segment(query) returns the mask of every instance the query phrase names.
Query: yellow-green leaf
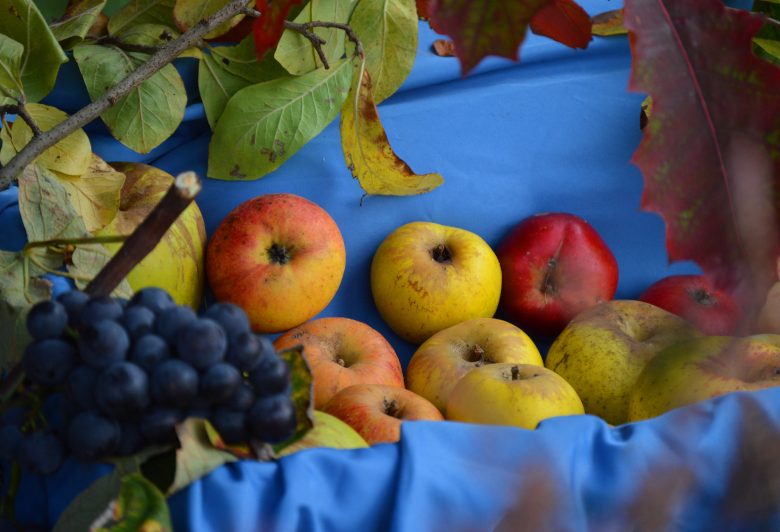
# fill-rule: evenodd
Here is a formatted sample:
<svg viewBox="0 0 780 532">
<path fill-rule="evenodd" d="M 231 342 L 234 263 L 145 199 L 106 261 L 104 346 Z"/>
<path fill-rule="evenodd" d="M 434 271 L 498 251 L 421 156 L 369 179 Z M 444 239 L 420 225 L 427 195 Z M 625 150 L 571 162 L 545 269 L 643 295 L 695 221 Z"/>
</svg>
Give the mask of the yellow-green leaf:
<svg viewBox="0 0 780 532">
<path fill-rule="evenodd" d="M 104 268 L 113 255 L 102 244 L 82 244 L 75 248 L 71 256 L 71 264 L 67 265 L 68 273 L 73 276 L 76 286 L 80 289 L 84 289 L 89 282 Z M 123 279 L 116 288 L 112 291 L 111 295 L 116 297 L 131 298 L 133 291 L 127 279 Z"/>
<path fill-rule="evenodd" d="M 11 130 L 10 124 L 6 120 L 4 116 L 0 116 L 0 140 L 0 165 L 6 165 L 17 153 L 13 145 L 10 132 Z"/>
<path fill-rule="evenodd" d="M 0 0 L 0 33 L 22 44 L 24 49 L 21 67 L 21 74 L 26 100 L 30 102 L 37 102 L 47 95 L 54 86 L 60 65 L 68 59 L 33 0 Z"/>
<path fill-rule="evenodd" d="M 756 45 L 768 55 L 770 60 L 776 64 L 780 64 L 780 41 L 770 39 L 758 38 L 754 38 L 753 41 Z"/>
<path fill-rule="evenodd" d="M 173 10 L 173 16 L 177 26 L 180 30 L 185 31 L 202 20 L 206 19 L 222 8 L 230 2 L 230 0 L 176 0 Z M 209 39 L 217 37 L 225 33 L 238 24 L 244 17 L 243 13 L 233 17 L 229 20 L 210 32 L 204 37 Z"/>
<path fill-rule="evenodd" d="M 69 48 L 83 40 L 99 16 L 106 4 L 106 0 L 71 0 L 68 4 L 64 17 L 49 25 L 56 39 L 66 48 Z"/>
<path fill-rule="evenodd" d="M 169 511 L 165 497 L 156 486 L 139 473 L 122 476 L 119 495 L 113 515 L 104 523 L 96 523 L 99 528 L 114 532 L 134 532 L 138 531 L 161 532 L 168 532 L 172 530 L 172 525 Z"/>
<path fill-rule="evenodd" d="M 93 233 L 109 224 L 118 211 L 120 202 L 120 193 L 125 180 L 125 175 L 115 170 L 99 157 L 93 153 L 90 164 L 85 173 L 80 176 L 72 176 L 60 173 L 54 173 L 65 189 L 72 205 L 84 221 L 87 231 Z"/>
<path fill-rule="evenodd" d="M 373 195 L 412 195 L 426 193 L 442 184 L 443 178 L 439 173 L 433 173 L 418 175 L 401 159 L 393 151 L 378 115 L 377 107 L 372 99 L 371 79 L 367 70 L 362 71 L 362 81 L 358 81 L 359 73 L 355 73 L 350 94 L 342 108 L 340 128 L 342 145 L 345 161 L 352 174 L 359 182 L 366 194 Z"/>
<path fill-rule="evenodd" d="M 592 17 L 592 34 L 598 36 L 606 37 L 610 36 L 625 35 L 627 31 L 623 23 L 623 9 L 617 9 L 605 12 Z"/>
<path fill-rule="evenodd" d="M 209 148 L 208 176 L 220 179 L 235 180 L 253 179 L 265 175 L 279 166 L 335 119 L 348 92 L 352 71 L 349 61 L 343 60 L 332 65 L 329 70 L 318 69 L 299 77 L 286 77 L 250 86 L 240 90 L 231 98 L 217 124 Z"/>
<path fill-rule="evenodd" d="M 307 434 L 314 427 L 313 394 L 313 379 L 310 368 L 304 357 L 301 346 L 282 351 L 279 356 L 287 362 L 291 371 L 291 383 L 292 391 L 291 398 L 295 407 L 297 422 L 294 434 L 283 442 L 273 445 L 274 452 L 278 454 L 291 445 L 297 442 Z"/>
<path fill-rule="evenodd" d="M 366 67 L 373 82 L 373 101 L 378 104 L 391 95 L 398 89 L 411 71 L 417 51 L 418 33 L 418 19 L 415 0 L 361 0 L 355 8 L 349 23 L 362 42 L 366 59 Z"/>
<path fill-rule="evenodd" d="M 21 77 L 21 64 L 24 48 L 21 44 L 5 35 L 0 34 L 0 106 L 16 104 L 23 96 L 23 87 Z"/>
<path fill-rule="evenodd" d="M 159 24 L 170 27 L 175 27 L 173 16 L 173 8 L 176 0 L 132 0 L 111 16 L 108 25 L 108 31 L 110 35 L 115 36 L 122 34 L 125 31 L 134 26 L 142 24 Z"/>
<path fill-rule="evenodd" d="M 91 145 L 87 135 L 82 129 L 77 129 L 50 148 L 45 151 L 36 159 L 37 163 L 46 168 L 69 175 L 80 175 L 87 171 L 92 155 Z M 37 124 L 43 131 L 47 131 L 68 118 L 67 114 L 60 110 L 50 106 L 41 104 L 27 104 L 27 110 Z M 18 118 L 11 128 L 11 136 L 14 147 L 17 152 L 23 148 L 33 137 L 32 129 L 22 120 Z"/>
<path fill-rule="evenodd" d="M 117 101 L 115 105 L 104 111 L 101 117 L 117 140 L 139 153 L 147 153 L 167 139 L 181 123 L 186 105 L 187 95 L 181 78 L 174 66 L 169 64 Z M 149 58 L 147 54 L 127 52 L 115 46 L 82 45 L 74 48 L 74 55 L 87 87 L 91 99 L 95 101 Z"/>
<path fill-rule="evenodd" d="M 211 444 L 206 428 L 206 421 L 200 419 L 190 418 L 176 426 L 177 435 L 181 446 L 176 452 L 176 469 L 173 484 L 168 488 L 167 495 L 171 495 L 226 463 L 237 461 L 235 456 L 225 451 L 217 449 Z"/>
<path fill-rule="evenodd" d="M 291 74 L 296 75 L 304 74 L 322 66 L 321 60 L 309 40 L 302 36 L 299 32 L 288 29 L 284 31 L 274 54 L 275 59 Z M 311 0 L 293 21 L 300 24 L 315 21 L 325 21 L 341 23 L 347 23 L 358 0 Z M 314 28 L 314 33 L 325 40 L 322 49 L 329 64 L 339 60 L 345 54 L 345 32 L 337 28 Z"/>
</svg>

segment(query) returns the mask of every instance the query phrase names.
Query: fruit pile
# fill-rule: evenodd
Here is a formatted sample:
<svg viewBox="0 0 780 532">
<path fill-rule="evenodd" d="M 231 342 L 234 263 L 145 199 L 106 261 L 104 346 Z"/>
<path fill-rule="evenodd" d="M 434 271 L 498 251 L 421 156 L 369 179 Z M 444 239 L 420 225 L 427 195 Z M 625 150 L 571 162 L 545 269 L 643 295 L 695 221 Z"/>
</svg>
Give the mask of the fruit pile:
<svg viewBox="0 0 780 532">
<path fill-rule="evenodd" d="M 144 288 L 129 300 L 107 297 L 91 297 L 77 289 L 61 294 L 57 299 L 37 303 L 28 314 L 27 327 L 33 339 L 25 351 L 22 364 L 27 380 L 25 387 L 35 402 L 6 411 L 0 431 L 0 457 L 16 459 L 30 471 L 46 474 L 56 470 L 68 453 L 84 461 L 131 455 L 147 446 L 177 444 L 176 424 L 190 417 L 208 419 L 227 444 L 245 444 L 251 439 L 272 443 L 288 439 L 296 427 L 296 414 L 291 398 L 290 368 L 285 360 L 278 356 L 269 338 L 252 333 L 245 312 L 230 303 L 216 303 L 199 316 L 189 307 L 176 305 L 168 293 L 158 288 Z M 59 415 L 43 415 L 44 404 L 55 404 Z"/>
</svg>

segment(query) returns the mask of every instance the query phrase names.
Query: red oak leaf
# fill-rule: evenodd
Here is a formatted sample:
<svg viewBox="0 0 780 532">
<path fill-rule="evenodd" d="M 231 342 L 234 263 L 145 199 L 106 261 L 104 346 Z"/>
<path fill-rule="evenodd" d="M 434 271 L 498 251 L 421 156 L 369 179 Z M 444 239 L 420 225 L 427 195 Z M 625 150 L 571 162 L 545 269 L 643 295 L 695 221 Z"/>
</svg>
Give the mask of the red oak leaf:
<svg viewBox="0 0 780 532">
<path fill-rule="evenodd" d="M 534 15 L 551 0 L 429 0 L 429 15 L 432 28 L 439 33 L 452 37 L 456 54 L 460 60 L 462 75 L 466 74 L 472 69 L 487 55 L 495 55 L 517 60 L 519 47 L 525 36 L 526 29 Z"/>
<path fill-rule="evenodd" d="M 630 89 L 650 94 L 653 104 L 644 136 L 632 159 L 645 177 L 641 208 L 661 214 L 666 224 L 666 244 L 670 260 L 695 260 L 719 287 L 733 292 L 751 311 L 761 304 L 776 275 L 776 260 L 780 252 L 780 181 L 780 69 L 754 56 L 751 40 L 762 25 L 762 17 L 747 12 L 724 7 L 720 0 L 625 0 L 625 19 L 633 54 Z"/>
<path fill-rule="evenodd" d="M 591 18 L 585 10 L 572 0 L 551 0 L 548 4 L 538 11 L 531 20 L 530 27 L 534 33 L 548 37 L 572 48 L 586 48 L 593 37 L 591 31 L 592 25 Z"/>
<path fill-rule="evenodd" d="M 284 30 L 284 23 L 290 10 L 294 5 L 299 4 L 302 0 L 257 0 L 255 5 L 261 15 L 255 19 L 252 28 L 254 39 L 255 49 L 258 60 L 261 60 L 267 52 L 275 47 L 278 43 Z"/>
</svg>

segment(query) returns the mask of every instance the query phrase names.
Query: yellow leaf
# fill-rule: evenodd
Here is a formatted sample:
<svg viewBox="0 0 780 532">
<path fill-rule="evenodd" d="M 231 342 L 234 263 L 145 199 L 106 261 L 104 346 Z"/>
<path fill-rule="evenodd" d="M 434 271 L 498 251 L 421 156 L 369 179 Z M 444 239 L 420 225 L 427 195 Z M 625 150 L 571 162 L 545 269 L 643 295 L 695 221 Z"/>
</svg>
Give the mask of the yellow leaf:
<svg viewBox="0 0 780 532">
<path fill-rule="evenodd" d="M 90 142 L 85 132 L 81 129 L 78 129 L 42 153 L 36 160 L 39 165 L 54 171 L 75 176 L 81 175 L 86 172 L 91 160 L 92 152 Z M 68 118 L 67 114 L 56 108 L 41 104 L 31 103 L 26 106 L 28 111 L 41 130 L 46 131 Z M 18 153 L 33 137 L 32 130 L 21 118 L 17 118 L 11 128 L 11 137 L 13 146 Z"/>
<path fill-rule="evenodd" d="M 342 108 L 340 125 L 342 146 L 346 163 L 352 174 L 359 182 L 364 191 L 369 195 L 412 195 L 426 193 L 442 184 L 444 178 L 437 173 L 419 175 L 414 173 L 407 163 L 398 157 L 390 145 L 387 136 L 379 118 L 378 111 L 373 99 L 371 81 L 367 70 L 362 63 L 358 68 L 359 74 L 354 76 L 350 92 Z"/>
<path fill-rule="evenodd" d="M 56 176 L 65 189 L 74 208 L 84 221 L 87 230 L 92 233 L 104 227 L 112 221 L 117 213 L 120 203 L 120 193 L 125 180 L 125 175 L 115 170 L 99 157 L 92 154 L 91 161 L 85 173 L 80 176 L 72 176 L 55 171 Z"/>
<path fill-rule="evenodd" d="M 592 34 L 604 37 L 621 35 L 625 35 L 627 32 L 623 23 L 623 9 L 616 9 L 602 13 L 592 17 Z"/>
</svg>

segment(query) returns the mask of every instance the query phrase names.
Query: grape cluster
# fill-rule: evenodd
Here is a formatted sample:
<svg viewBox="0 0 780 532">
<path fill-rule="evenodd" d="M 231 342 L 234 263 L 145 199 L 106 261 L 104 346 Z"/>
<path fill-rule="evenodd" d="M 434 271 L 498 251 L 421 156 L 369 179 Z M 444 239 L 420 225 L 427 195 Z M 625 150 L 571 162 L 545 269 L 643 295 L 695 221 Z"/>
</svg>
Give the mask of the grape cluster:
<svg viewBox="0 0 780 532">
<path fill-rule="evenodd" d="M 0 458 L 14 458 L 31 471 L 46 474 L 54 472 L 69 453 L 80 459 L 91 460 L 130 455 L 148 445 L 176 443 L 175 425 L 189 417 L 207 418 L 228 444 L 242 444 L 254 440 L 273 443 L 289 438 L 296 426 L 296 414 L 291 400 L 290 369 L 268 338 L 253 333 L 243 309 L 228 303 L 216 303 L 199 316 L 189 307 L 176 305 L 168 293 L 158 288 L 145 288 L 128 300 L 108 297 L 90 297 L 80 290 L 65 292 L 56 299 L 37 303 L 28 314 L 27 327 L 34 340 L 25 351 L 22 365 L 31 386 L 45 397 L 60 399 L 42 427 L 33 425 L 36 417 L 30 411 L 4 416 L 0 423 Z"/>
</svg>

